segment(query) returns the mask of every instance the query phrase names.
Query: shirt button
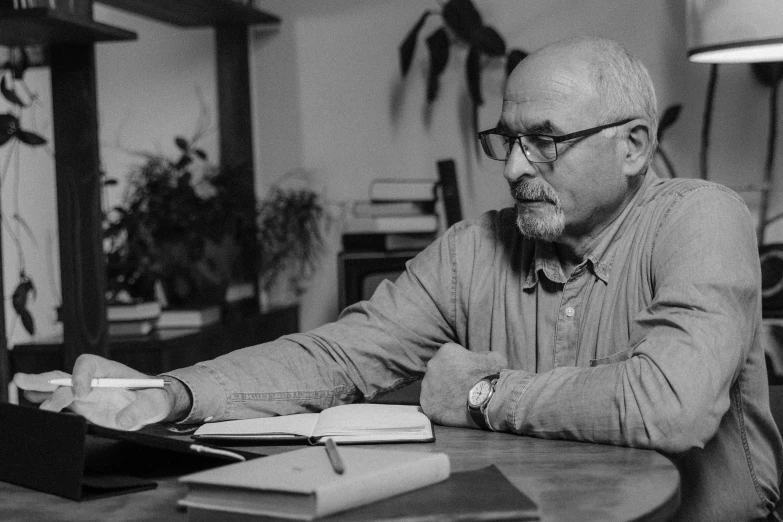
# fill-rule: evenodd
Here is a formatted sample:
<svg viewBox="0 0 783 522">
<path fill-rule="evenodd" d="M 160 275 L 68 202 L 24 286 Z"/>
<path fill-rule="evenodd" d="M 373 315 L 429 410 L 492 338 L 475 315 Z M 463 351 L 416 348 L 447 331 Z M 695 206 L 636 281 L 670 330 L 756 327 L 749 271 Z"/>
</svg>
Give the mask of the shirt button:
<svg viewBox="0 0 783 522">
<path fill-rule="evenodd" d="M 566 316 L 569 317 L 569 318 L 574 316 L 575 314 L 575 309 L 572 307 L 567 307 L 565 311 Z"/>
</svg>

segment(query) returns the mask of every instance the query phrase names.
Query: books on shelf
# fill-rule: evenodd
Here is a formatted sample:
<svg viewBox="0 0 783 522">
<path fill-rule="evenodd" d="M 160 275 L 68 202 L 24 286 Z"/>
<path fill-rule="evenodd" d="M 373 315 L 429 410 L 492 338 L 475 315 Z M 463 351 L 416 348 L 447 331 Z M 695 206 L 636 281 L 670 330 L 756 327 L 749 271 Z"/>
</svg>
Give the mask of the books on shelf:
<svg viewBox="0 0 783 522">
<path fill-rule="evenodd" d="M 159 303 L 155 301 L 151 301 L 133 304 L 112 304 L 107 306 L 107 318 L 109 322 L 135 321 L 139 321 L 157 319 L 161 314 L 162 309 Z"/>
<path fill-rule="evenodd" d="M 421 250 L 427 247 L 436 237 L 436 233 L 348 233 L 342 235 L 342 246 L 344 251 L 388 251 L 411 250 Z"/>
<path fill-rule="evenodd" d="M 371 182 L 369 196 L 371 201 L 379 202 L 382 201 L 417 201 L 421 202 L 432 201 L 436 200 L 436 194 L 435 190 L 437 185 L 437 180 L 401 179 L 377 179 Z"/>
<path fill-rule="evenodd" d="M 117 337 L 124 336 L 144 336 L 149 334 L 156 328 L 157 319 L 149 319 L 147 320 L 137 320 L 131 321 L 109 322 L 108 327 L 108 332 L 109 336 Z"/>
<path fill-rule="evenodd" d="M 361 217 L 396 216 L 404 216 L 430 214 L 434 213 L 434 201 L 384 201 L 380 202 L 366 201 L 355 201 L 352 206 L 352 216 Z"/>
<path fill-rule="evenodd" d="M 221 308 L 218 305 L 195 309 L 171 309 L 163 310 L 158 321 L 158 328 L 197 328 L 207 326 L 219 322 L 221 318 Z"/>
<path fill-rule="evenodd" d="M 341 405 L 326 409 L 319 413 L 308 413 L 262 418 L 227 421 L 203 424 L 192 436 L 196 439 L 248 441 L 303 441 L 312 444 L 323 444 L 326 438 L 331 438 L 340 443 L 415 442 L 433 442 L 434 436 L 431 422 L 422 412 L 419 406 L 363 403 Z"/>
<path fill-rule="evenodd" d="M 439 228 L 439 221 L 436 214 L 425 214 L 423 215 L 399 216 L 384 216 L 362 217 L 351 216 L 346 221 L 343 231 L 345 233 L 417 233 L 436 232 Z"/>
<path fill-rule="evenodd" d="M 345 471 L 339 474 L 333 468 L 325 448 L 311 447 L 220 467 L 179 478 L 188 488 L 187 494 L 179 503 L 190 508 L 215 512 L 225 512 L 303 520 L 311 520 L 431 485 L 446 480 L 450 474 L 450 461 L 445 453 L 437 452 L 429 453 L 379 449 L 340 447 L 339 452 Z"/>
<path fill-rule="evenodd" d="M 237 282 L 229 284 L 226 290 L 225 299 L 226 303 L 233 304 L 242 301 L 255 299 L 255 285 L 251 282 Z"/>
</svg>

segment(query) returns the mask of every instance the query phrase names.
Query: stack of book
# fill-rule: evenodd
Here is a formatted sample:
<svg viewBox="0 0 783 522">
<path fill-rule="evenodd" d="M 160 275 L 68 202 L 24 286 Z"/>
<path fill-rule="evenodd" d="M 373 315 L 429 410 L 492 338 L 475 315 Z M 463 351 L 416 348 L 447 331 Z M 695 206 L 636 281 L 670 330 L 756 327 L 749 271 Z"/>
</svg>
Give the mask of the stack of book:
<svg viewBox="0 0 783 522">
<path fill-rule="evenodd" d="M 167 309 L 162 311 L 158 324 L 158 328 L 164 329 L 171 328 L 201 328 L 219 322 L 222 316 L 220 306 L 214 305 L 199 308 Z"/>
<path fill-rule="evenodd" d="M 386 251 L 423 249 L 433 241 L 440 228 L 440 221 L 435 210 L 437 181 L 433 180 L 403 180 L 377 179 L 372 182 L 368 201 L 358 201 L 353 204 L 343 231 L 342 242 L 344 251 Z"/>
<path fill-rule="evenodd" d="M 115 304 L 107 306 L 108 332 L 110 336 L 140 336 L 147 335 L 155 329 L 162 312 L 160 304 L 154 301 L 131 304 Z"/>
</svg>

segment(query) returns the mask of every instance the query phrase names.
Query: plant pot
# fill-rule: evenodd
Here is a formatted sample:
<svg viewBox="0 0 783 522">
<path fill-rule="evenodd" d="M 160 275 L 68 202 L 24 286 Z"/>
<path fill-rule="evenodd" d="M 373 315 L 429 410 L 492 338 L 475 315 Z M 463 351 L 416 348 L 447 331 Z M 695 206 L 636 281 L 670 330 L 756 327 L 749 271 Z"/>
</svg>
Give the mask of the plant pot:
<svg viewBox="0 0 783 522">
<path fill-rule="evenodd" d="M 160 246 L 162 257 L 163 273 L 161 281 L 168 307 L 198 307 L 223 303 L 230 280 L 234 261 L 239 254 L 238 245 L 232 236 L 225 235 L 218 241 L 207 239 L 197 249 L 185 241 L 165 241 Z"/>
</svg>

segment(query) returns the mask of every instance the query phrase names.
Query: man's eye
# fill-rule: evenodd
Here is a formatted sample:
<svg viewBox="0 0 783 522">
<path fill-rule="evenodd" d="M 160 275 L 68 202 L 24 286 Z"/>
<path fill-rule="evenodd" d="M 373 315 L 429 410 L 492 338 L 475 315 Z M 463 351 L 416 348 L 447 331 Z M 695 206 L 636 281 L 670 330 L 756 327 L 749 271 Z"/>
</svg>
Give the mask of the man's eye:
<svg viewBox="0 0 783 522">
<path fill-rule="evenodd" d="M 552 140 L 550 138 L 541 136 L 533 135 L 529 135 L 531 136 L 527 136 L 527 141 L 530 145 L 538 148 L 544 146 L 551 144 Z"/>
</svg>

